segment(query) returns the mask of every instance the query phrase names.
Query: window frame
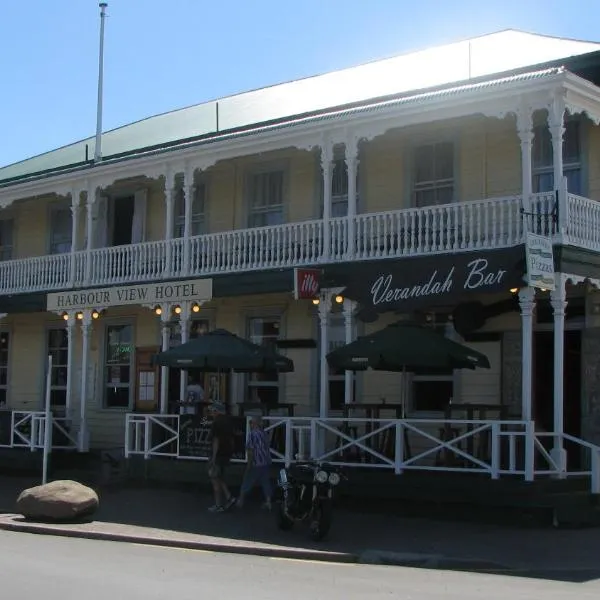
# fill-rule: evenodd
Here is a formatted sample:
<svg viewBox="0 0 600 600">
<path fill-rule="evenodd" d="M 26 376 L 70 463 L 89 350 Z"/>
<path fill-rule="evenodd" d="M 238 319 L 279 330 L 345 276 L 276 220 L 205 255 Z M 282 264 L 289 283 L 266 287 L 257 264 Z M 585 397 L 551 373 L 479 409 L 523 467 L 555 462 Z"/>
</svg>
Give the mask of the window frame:
<svg viewBox="0 0 600 600">
<path fill-rule="evenodd" d="M 335 374 L 335 369 L 328 367 L 328 409 L 331 411 L 342 411 L 345 404 L 345 371 L 341 371 L 339 374 Z M 328 315 L 327 331 L 328 353 L 339 347 L 346 345 L 345 336 L 346 325 L 345 322 L 345 317 L 343 313 L 330 313 Z M 344 386 L 344 398 L 339 406 L 333 407 L 331 399 L 331 387 L 332 383 L 342 383 Z M 353 398 L 356 400 L 357 386 L 357 373 L 351 371 L 354 390 Z M 332 343 L 332 338 L 337 338 L 332 333 L 338 327 L 342 334 L 340 340 Z M 354 326 L 353 337 L 356 338 L 356 326 Z M 321 343 L 319 338 L 319 348 Z"/>
<path fill-rule="evenodd" d="M 16 219 L 12 216 L 6 216 L 4 217 L 0 217 L 0 226 L 1 228 L 3 223 L 9 223 L 11 230 L 11 243 L 9 246 L 5 246 L 1 245 L 1 235 L 0 238 L 0 262 L 9 261 L 15 259 L 14 250 L 15 252 L 16 242 L 15 238 L 16 230 Z M 4 254 L 6 249 L 10 250 L 8 256 Z"/>
<path fill-rule="evenodd" d="M 563 177 L 569 172 L 579 172 L 579 193 L 584 196 L 586 192 L 584 185 L 586 180 L 584 159 L 585 153 L 585 132 L 584 121 L 576 115 L 565 118 L 565 132 L 563 136 Z M 543 119 L 535 122 L 533 128 L 532 149 L 532 189 L 533 193 L 550 193 L 556 190 L 557 184 L 553 181 L 552 189 L 541 191 L 540 183 L 541 177 L 551 175 L 553 180 L 554 172 L 552 139 L 547 119 Z M 569 125 L 575 125 L 577 129 L 578 145 L 578 161 L 565 162 L 564 158 L 564 150 L 567 140 L 567 132 L 569 129 Z M 549 145 L 550 153 L 550 157 L 547 164 L 537 165 L 535 159 L 537 132 L 543 130 L 548 136 L 547 140 Z"/>
<path fill-rule="evenodd" d="M 277 374 L 276 380 L 268 381 L 252 379 L 256 374 L 251 373 L 246 376 L 244 386 L 244 402 L 253 402 L 251 392 L 252 388 L 277 388 L 277 404 L 282 403 L 283 388 L 281 374 Z M 283 321 L 283 315 L 278 312 L 255 312 L 253 311 L 245 315 L 245 323 L 246 339 L 257 344 L 251 332 L 252 330 L 251 324 L 253 320 L 258 320 L 278 322 L 279 326 L 279 332 L 277 340 L 282 339 Z"/>
<path fill-rule="evenodd" d="M 247 171 L 245 177 L 244 193 L 245 219 L 246 226 L 251 229 L 273 227 L 277 227 L 286 223 L 288 219 L 289 201 L 289 173 L 290 169 L 288 161 L 279 161 L 256 166 Z M 282 193 L 281 204 L 271 206 L 270 208 L 277 207 L 280 211 L 280 223 L 273 225 L 255 225 L 252 218 L 257 215 L 273 213 L 277 211 L 271 210 L 256 210 L 253 205 L 253 181 L 255 177 L 274 173 L 281 173 L 282 181 Z"/>
<path fill-rule="evenodd" d="M 55 362 L 54 357 L 52 363 L 52 370 L 60 368 L 69 368 L 68 361 L 68 338 L 66 325 L 61 327 L 58 323 L 50 323 L 45 329 L 46 340 L 43 367 L 44 372 L 46 372 L 47 360 L 50 353 L 50 338 L 51 332 L 56 331 L 64 332 L 66 339 L 66 346 L 54 348 L 59 351 L 62 349 L 67 351 L 67 362 L 64 364 L 59 364 Z M 58 386 L 51 384 L 51 391 L 65 391 L 65 404 L 53 404 L 51 405 L 53 409 L 66 409 L 67 389 L 67 379 L 64 386 Z"/>
<path fill-rule="evenodd" d="M 422 208 L 430 206 L 440 206 L 456 202 L 456 198 L 458 189 L 458 176 L 459 172 L 457 161 L 459 154 L 459 146 L 456 140 L 448 137 L 437 139 L 421 139 L 412 144 L 410 156 L 410 167 L 411 171 L 410 186 L 411 205 L 418 208 Z M 443 179 L 434 179 L 425 181 L 417 182 L 417 152 L 421 149 L 428 147 L 436 148 L 443 145 L 450 145 L 452 149 L 452 177 Z M 421 192 L 436 191 L 451 188 L 452 192 L 452 198 L 447 202 L 436 202 L 432 204 L 422 203 L 418 201 L 418 194 Z M 435 176 L 435 153 L 434 158 L 433 170 Z"/>
<path fill-rule="evenodd" d="M 128 320 L 112 320 L 103 322 L 102 351 L 102 375 L 100 380 L 102 388 L 102 409 L 111 412 L 119 411 L 124 412 L 133 410 L 135 379 L 136 375 L 135 370 L 136 366 L 135 353 L 136 325 L 134 320 L 126 319 Z M 108 332 L 110 327 L 121 327 L 125 326 L 131 326 L 131 344 L 129 380 L 127 386 L 129 390 L 128 407 L 120 406 L 109 406 L 107 403 L 107 392 L 109 387 L 107 373 L 108 375 L 107 346 L 109 337 Z M 118 387 L 125 387 L 123 384 Z"/>
<path fill-rule="evenodd" d="M 194 183 L 194 197 L 192 201 L 191 228 L 191 237 L 206 235 L 208 231 L 207 205 L 208 187 L 206 180 L 203 177 Z M 185 225 L 185 201 L 184 194 L 183 183 L 180 179 L 174 192 L 173 209 L 173 230 L 172 234 L 175 239 L 180 239 L 184 237 Z M 202 189 L 204 197 L 202 203 L 202 211 L 195 212 L 194 209 L 197 202 L 200 189 Z M 197 226 L 197 230 L 195 233 L 195 226 Z"/>
<path fill-rule="evenodd" d="M 73 217 L 73 213 L 70 204 L 56 203 L 50 206 L 48 217 L 49 228 L 47 253 L 50 255 L 56 255 L 67 254 L 72 251 L 72 247 L 73 239 L 72 240 L 73 225 L 72 221 Z M 54 224 L 55 215 L 62 211 L 67 211 L 69 215 L 69 227 L 67 235 L 63 241 L 56 241 L 54 238 L 55 229 Z M 56 252 L 55 247 L 60 244 L 64 244 L 68 243 L 69 249 L 62 252 Z"/>
</svg>

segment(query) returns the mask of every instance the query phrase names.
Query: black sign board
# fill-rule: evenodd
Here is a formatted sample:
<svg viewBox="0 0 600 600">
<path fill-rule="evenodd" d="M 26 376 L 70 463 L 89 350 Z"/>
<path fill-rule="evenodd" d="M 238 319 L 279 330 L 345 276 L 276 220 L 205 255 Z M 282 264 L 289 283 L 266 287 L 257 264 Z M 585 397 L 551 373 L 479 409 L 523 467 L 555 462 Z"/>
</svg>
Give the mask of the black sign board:
<svg viewBox="0 0 600 600">
<path fill-rule="evenodd" d="M 392 310 L 402 310 L 409 311 L 456 304 L 469 295 L 504 292 L 524 285 L 525 252 L 524 245 L 510 248 L 478 252 L 468 252 L 391 260 L 354 264 L 345 281 L 335 281 L 337 285 L 346 285 L 343 295 L 358 302 L 364 307 L 380 313 Z"/>
<path fill-rule="evenodd" d="M 211 431 L 212 421 L 203 416 L 195 415 L 181 415 L 179 429 L 179 456 L 210 458 L 211 454 Z M 232 422 L 234 430 L 234 453 L 232 458 L 239 459 L 245 459 L 246 433 L 246 419 L 242 417 L 229 417 Z"/>
<path fill-rule="evenodd" d="M 12 411 L 0 410 L 0 446 L 9 446 L 11 442 Z"/>
</svg>

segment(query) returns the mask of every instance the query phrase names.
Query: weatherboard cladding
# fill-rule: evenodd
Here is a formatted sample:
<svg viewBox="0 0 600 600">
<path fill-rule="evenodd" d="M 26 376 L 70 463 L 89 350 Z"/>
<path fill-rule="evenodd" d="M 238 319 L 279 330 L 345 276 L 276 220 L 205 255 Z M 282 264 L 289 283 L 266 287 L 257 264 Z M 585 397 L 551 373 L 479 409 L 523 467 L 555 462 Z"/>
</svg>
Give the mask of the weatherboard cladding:
<svg viewBox="0 0 600 600">
<path fill-rule="evenodd" d="M 488 89 L 500 88 L 507 85 L 538 80 L 550 79 L 564 75 L 567 71 L 563 68 L 550 68 L 541 70 L 523 73 L 500 78 L 438 89 L 355 106 L 342 108 L 316 114 L 298 116 L 275 123 L 251 126 L 240 130 L 228 132 L 209 132 L 203 137 L 192 142 L 183 142 L 169 146 L 163 145 L 153 149 L 143 151 L 144 147 L 132 148 L 131 152 L 117 157 L 104 156 L 103 164 L 125 159 L 151 155 L 183 148 L 192 144 L 202 145 L 270 131 L 279 130 L 309 123 L 324 122 L 341 118 L 373 113 L 406 106 L 415 105 L 433 100 L 441 100 L 470 93 L 475 93 Z M 29 177 L 16 175 L 5 176 L 12 167 L 0 168 L 0 188 L 25 180 L 34 178 L 44 172 L 40 168 L 34 173 L 28 173 Z M 56 167 L 47 166 L 48 175 L 67 170 L 69 165 L 64 164 Z M 73 164 L 74 170 L 88 166 L 79 161 Z M 39 157 L 54 155 L 62 150 L 58 150 Z"/>
</svg>

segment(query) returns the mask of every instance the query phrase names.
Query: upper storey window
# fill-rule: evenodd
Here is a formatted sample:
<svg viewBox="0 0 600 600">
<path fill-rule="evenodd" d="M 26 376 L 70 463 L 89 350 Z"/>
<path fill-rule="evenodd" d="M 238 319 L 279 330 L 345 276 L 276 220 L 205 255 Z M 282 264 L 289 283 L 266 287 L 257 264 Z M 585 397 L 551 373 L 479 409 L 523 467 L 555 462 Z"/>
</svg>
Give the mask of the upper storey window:
<svg viewBox="0 0 600 600">
<path fill-rule="evenodd" d="M 284 172 L 280 170 L 271 171 L 252 174 L 249 180 L 249 216 L 248 223 L 249 227 L 273 226 L 282 224 L 284 220 Z"/>
<path fill-rule="evenodd" d="M 454 198 L 454 144 L 450 141 L 417 146 L 414 151 L 413 178 L 413 193 L 415 205 L 419 207 L 452 203 Z"/>
<path fill-rule="evenodd" d="M 533 193 L 552 192 L 555 188 L 553 169 L 553 151 L 551 135 L 547 124 L 542 124 L 534 127 L 532 159 L 533 167 Z M 565 124 L 565 131 L 563 139 L 563 173 L 567 180 L 567 187 L 570 192 L 578 195 L 582 194 L 582 182 L 581 129 L 581 122 L 577 120 L 568 120 Z"/>
<path fill-rule="evenodd" d="M 72 234 L 72 222 L 71 209 L 67 207 L 54 208 L 51 213 L 50 250 L 50 254 L 60 254 L 71 252 Z"/>
<path fill-rule="evenodd" d="M 205 212 L 206 202 L 206 186 L 204 181 L 194 186 L 191 215 L 191 236 L 202 235 L 206 233 L 206 216 Z M 179 238 L 184 237 L 185 225 L 185 200 L 183 190 L 180 186 L 177 190 L 175 198 L 174 213 L 175 216 L 174 221 L 174 237 Z"/>
</svg>

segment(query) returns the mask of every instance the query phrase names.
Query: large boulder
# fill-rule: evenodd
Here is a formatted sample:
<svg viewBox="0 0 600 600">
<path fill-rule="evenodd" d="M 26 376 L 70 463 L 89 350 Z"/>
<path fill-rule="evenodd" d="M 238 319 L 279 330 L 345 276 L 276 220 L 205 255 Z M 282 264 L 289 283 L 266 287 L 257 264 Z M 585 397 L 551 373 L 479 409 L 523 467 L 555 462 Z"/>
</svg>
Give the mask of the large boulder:
<svg viewBox="0 0 600 600">
<path fill-rule="evenodd" d="M 72 521 L 92 517 L 99 505 L 99 498 L 94 490 L 75 481 L 67 480 L 61 480 L 23 490 L 17 500 L 17 512 L 26 518 L 38 521 Z"/>
</svg>

